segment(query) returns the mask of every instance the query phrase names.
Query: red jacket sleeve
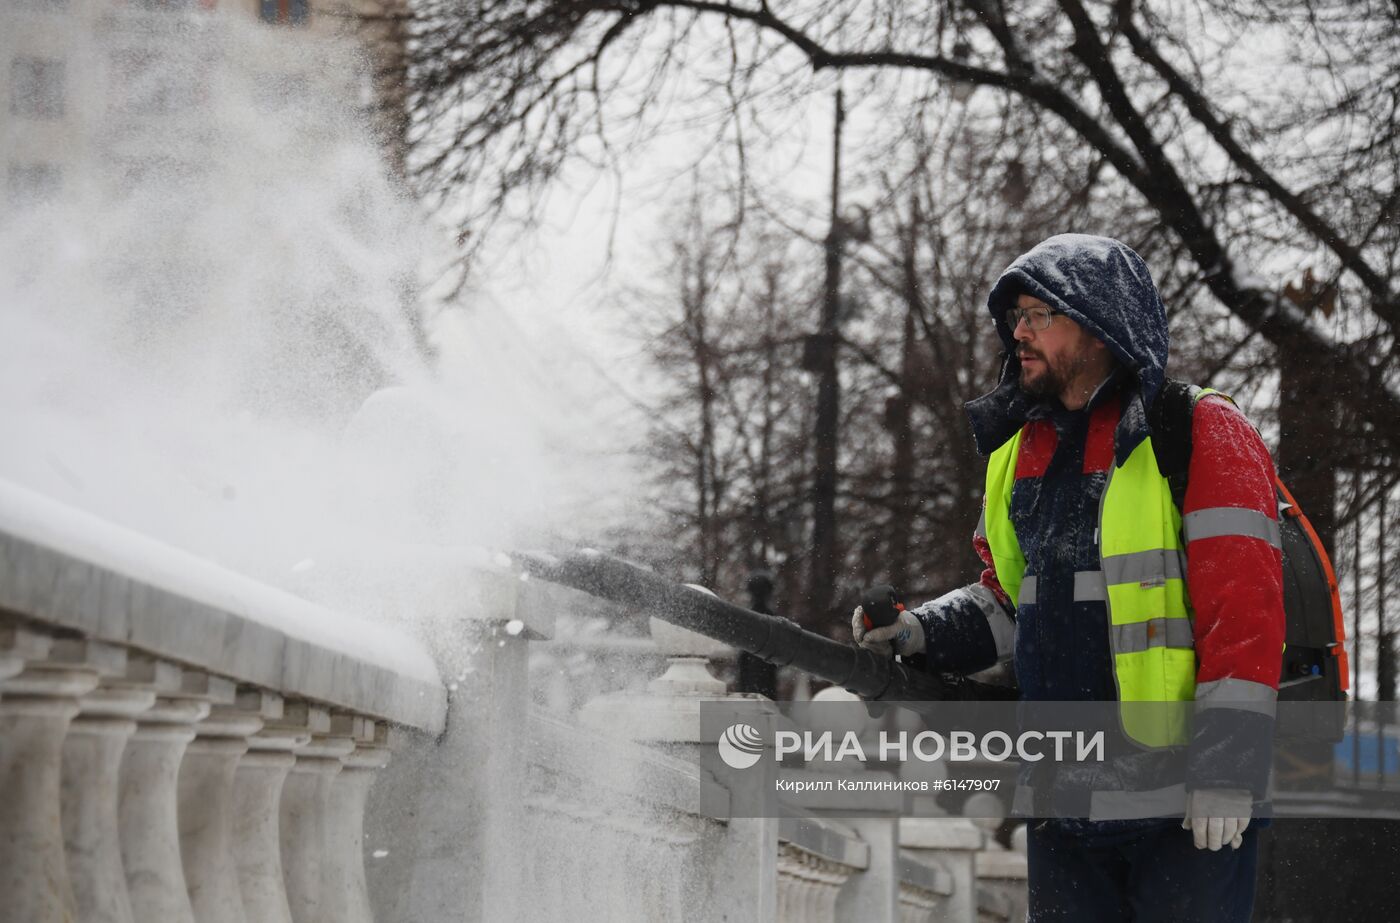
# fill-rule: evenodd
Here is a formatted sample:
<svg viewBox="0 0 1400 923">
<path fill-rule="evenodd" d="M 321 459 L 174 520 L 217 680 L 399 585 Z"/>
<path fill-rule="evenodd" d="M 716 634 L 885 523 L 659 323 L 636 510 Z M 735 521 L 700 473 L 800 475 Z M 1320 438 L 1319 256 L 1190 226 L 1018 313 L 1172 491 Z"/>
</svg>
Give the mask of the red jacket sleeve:
<svg viewBox="0 0 1400 923">
<path fill-rule="evenodd" d="M 1193 416 L 1192 451 L 1183 515 L 1188 588 L 1194 611 L 1194 639 L 1197 656 L 1196 721 L 1188 761 L 1187 788 L 1246 789 L 1263 798 L 1268 787 L 1273 721 L 1285 634 L 1281 556 L 1274 468 L 1263 441 L 1240 410 L 1223 398 L 1207 397 L 1198 402 Z"/>
<path fill-rule="evenodd" d="M 1262 439 L 1242 413 L 1224 398 L 1208 397 L 1198 402 L 1193 419 L 1192 454 L 1183 512 L 1188 568 L 1188 587 L 1195 614 L 1194 636 L 1198 660 L 1198 687 L 1229 678 L 1277 690 L 1285 628 L 1274 467 Z M 1272 700 L 1263 689 L 1254 693 Z"/>
</svg>

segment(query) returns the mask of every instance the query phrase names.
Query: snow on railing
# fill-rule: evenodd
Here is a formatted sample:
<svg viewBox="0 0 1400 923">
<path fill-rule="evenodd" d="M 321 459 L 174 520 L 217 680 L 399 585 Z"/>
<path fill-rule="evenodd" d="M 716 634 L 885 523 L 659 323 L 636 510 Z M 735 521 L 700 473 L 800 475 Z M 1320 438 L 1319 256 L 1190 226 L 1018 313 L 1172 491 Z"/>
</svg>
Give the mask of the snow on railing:
<svg viewBox="0 0 1400 923">
<path fill-rule="evenodd" d="M 361 846 L 366 794 L 378 771 L 386 765 L 401 729 L 437 733 L 446 721 L 446 692 L 428 652 L 398 632 L 340 615 L 17 487 L 0 482 L 0 792 L 0 903 L 8 920 L 51 921 L 362 921 L 371 919 Z"/>
</svg>

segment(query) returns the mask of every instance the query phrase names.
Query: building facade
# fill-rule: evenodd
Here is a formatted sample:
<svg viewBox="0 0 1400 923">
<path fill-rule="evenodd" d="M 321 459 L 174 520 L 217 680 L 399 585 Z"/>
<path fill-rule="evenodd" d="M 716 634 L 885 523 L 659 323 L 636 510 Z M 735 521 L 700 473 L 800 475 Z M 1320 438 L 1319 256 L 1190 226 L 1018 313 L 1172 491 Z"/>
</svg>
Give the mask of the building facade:
<svg viewBox="0 0 1400 923">
<path fill-rule="evenodd" d="M 14 208 L 47 201 L 115 170 L 119 181 L 171 163 L 161 136 L 162 122 L 182 122 L 208 98 L 206 61 L 179 59 L 210 54 L 210 36 L 239 14 L 274 28 L 307 30 L 310 34 L 352 36 L 362 52 L 341 77 L 367 117 L 392 172 L 403 176 L 406 126 L 403 43 L 406 29 L 406 0 L 7 0 L 0 17 L 0 103 L 4 108 L 4 128 L 0 132 L 0 175 L 6 207 Z M 272 95 L 287 96 L 286 86 L 296 81 L 296 73 L 281 73 L 270 79 Z"/>
</svg>

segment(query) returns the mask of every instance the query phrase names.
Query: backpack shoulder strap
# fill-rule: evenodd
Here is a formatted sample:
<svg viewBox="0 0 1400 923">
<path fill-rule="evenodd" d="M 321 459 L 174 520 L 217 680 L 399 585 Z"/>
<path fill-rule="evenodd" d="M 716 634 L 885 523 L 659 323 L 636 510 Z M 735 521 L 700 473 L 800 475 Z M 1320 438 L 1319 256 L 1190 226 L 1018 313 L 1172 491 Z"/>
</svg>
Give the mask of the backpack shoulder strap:
<svg viewBox="0 0 1400 923">
<path fill-rule="evenodd" d="M 1167 379 L 1158 393 L 1149 413 L 1149 424 L 1153 441 L 1153 449 L 1160 473 L 1168 480 L 1172 495 L 1178 509 L 1183 508 L 1192 448 L 1192 426 L 1194 409 L 1200 387 L 1172 379 Z"/>
</svg>

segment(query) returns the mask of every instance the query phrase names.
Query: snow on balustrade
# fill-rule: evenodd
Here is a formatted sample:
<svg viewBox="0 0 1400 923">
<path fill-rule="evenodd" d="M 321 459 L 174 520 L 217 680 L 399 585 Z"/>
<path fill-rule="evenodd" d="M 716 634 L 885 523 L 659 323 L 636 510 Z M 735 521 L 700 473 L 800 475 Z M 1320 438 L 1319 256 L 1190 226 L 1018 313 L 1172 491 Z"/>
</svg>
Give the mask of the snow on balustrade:
<svg viewBox="0 0 1400 923">
<path fill-rule="evenodd" d="M 433 659 L 416 641 L 390 628 L 341 615 L 0 480 L 0 791 L 0 903 L 15 920 L 123 923 L 151 920 L 209 923 L 372 919 L 362 857 L 363 815 L 368 785 L 389 760 L 397 731 L 438 733 L 446 721 L 447 697 Z"/>
<path fill-rule="evenodd" d="M 427 729 L 441 729 L 447 704 L 436 664 L 422 645 L 399 630 L 335 612 L 4 481 L 0 480 L 0 608 L 101 641 L 129 645 L 172 660 L 199 665 L 237 681 L 308 698 Z"/>
</svg>

